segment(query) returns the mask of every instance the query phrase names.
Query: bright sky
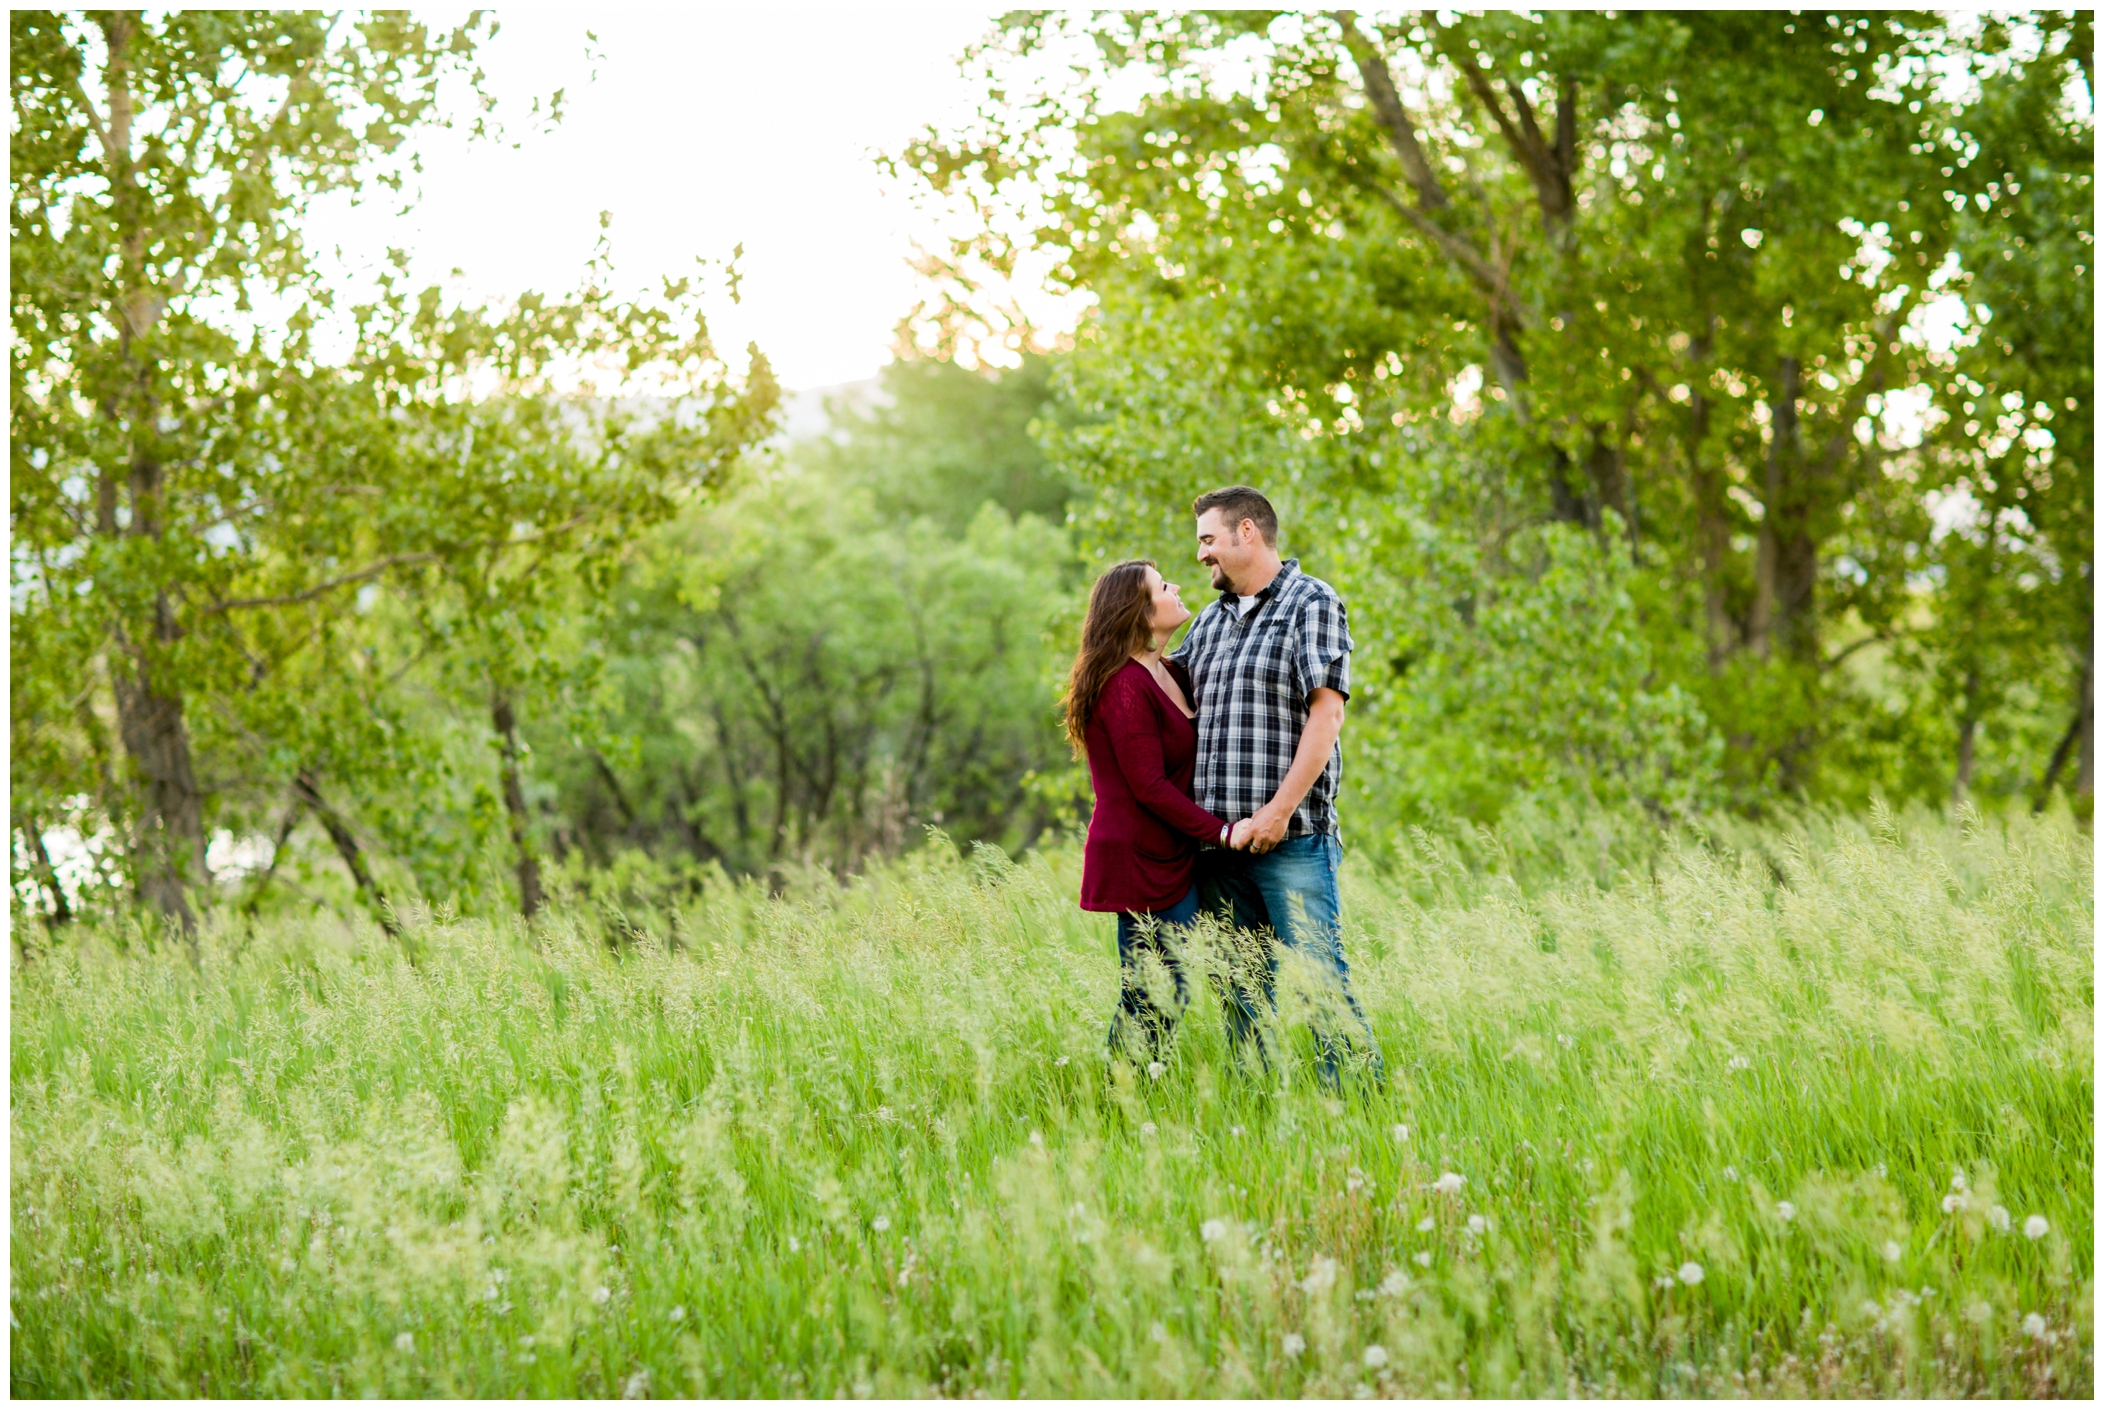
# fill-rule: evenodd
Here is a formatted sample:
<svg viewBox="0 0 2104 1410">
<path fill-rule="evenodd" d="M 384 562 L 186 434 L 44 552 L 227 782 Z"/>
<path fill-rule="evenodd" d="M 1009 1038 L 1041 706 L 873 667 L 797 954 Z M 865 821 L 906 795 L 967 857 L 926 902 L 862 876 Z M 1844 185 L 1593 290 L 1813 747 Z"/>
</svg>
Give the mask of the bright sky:
<svg viewBox="0 0 2104 1410">
<path fill-rule="evenodd" d="M 742 242 L 742 305 L 712 308 L 712 330 L 727 355 L 757 341 L 790 389 L 868 378 L 887 360 L 895 326 L 922 291 L 907 261 L 915 237 L 936 246 L 934 217 L 917 213 L 903 190 L 888 190 L 873 161 L 932 123 L 949 123 L 969 113 L 972 95 L 954 62 L 965 46 L 989 27 L 997 7 L 956 5 L 744 6 L 604 6 L 498 10 L 501 30 L 480 57 L 510 130 L 503 144 L 437 131 L 421 138 L 423 200 L 405 219 L 386 200 L 318 207 L 308 227 L 317 254 L 339 244 L 351 269 L 374 267 L 389 247 L 405 248 L 420 279 L 442 281 L 458 267 L 475 293 L 490 297 L 574 287 L 599 235 L 599 212 L 610 211 L 617 282 L 638 286 L 694 272 L 696 256 L 722 261 Z M 535 132 L 526 117 L 533 98 L 566 89 L 565 121 L 551 132 Z"/>
</svg>

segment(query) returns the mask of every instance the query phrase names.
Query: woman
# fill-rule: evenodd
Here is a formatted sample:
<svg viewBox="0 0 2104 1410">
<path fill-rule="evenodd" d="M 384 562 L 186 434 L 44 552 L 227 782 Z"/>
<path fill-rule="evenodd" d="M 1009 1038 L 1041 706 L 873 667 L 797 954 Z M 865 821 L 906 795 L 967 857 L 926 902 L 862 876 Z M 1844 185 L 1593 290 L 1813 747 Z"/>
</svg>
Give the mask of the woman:
<svg viewBox="0 0 2104 1410">
<path fill-rule="evenodd" d="M 1195 804 L 1191 794 L 1197 739 L 1189 678 L 1179 664 L 1161 659 L 1168 637 L 1192 617 L 1174 584 L 1166 583 L 1150 561 L 1127 561 L 1109 568 L 1094 585 L 1065 699 L 1067 733 L 1077 752 L 1087 755 L 1096 802 L 1086 838 L 1080 906 L 1087 911 L 1117 911 L 1122 993 L 1109 1035 L 1113 1053 L 1136 1037 L 1151 1058 L 1171 1033 L 1176 1016 L 1155 1004 L 1138 972 L 1141 955 L 1154 953 L 1173 976 L 1178 1009 L 1187 997 L 1182 965 L 1162 943 L 1164 926 L 1187 927 L 1199 909 L 1193 873 L 1197 842 L 1228 843 L 1231 826 Z"/>
</svg>

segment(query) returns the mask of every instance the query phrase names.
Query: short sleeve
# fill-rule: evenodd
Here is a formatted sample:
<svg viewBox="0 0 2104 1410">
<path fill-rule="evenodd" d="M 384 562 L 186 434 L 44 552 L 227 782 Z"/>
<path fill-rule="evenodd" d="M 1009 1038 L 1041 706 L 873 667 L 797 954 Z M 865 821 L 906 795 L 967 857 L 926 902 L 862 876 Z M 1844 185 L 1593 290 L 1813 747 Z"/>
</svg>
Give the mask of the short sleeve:
<svg viewBox="0 0 2104 1410">
<path fill-rule="evenodd" d="M 1331 595 L 1313 595 L 1302 610 L 1293 661 L 1295 689 L 1303 702 L 1318 688 L 1330 687 L 1349 699 L 1349 659 L 1353 645 L 1348 629 L 1347 614 L 1343 601 Z"/>
</svg>

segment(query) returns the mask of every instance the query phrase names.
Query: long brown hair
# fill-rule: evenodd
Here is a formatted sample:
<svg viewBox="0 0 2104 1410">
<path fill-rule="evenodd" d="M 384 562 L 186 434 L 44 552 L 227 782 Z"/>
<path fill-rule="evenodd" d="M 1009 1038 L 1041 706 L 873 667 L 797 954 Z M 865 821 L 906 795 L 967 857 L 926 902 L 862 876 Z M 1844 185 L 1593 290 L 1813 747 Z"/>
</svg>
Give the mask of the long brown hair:
<svg viewBox="0 0 2104 1410">
<path fill-rule="evenodd" d="M 1109 680 L 1135 652 L 1145 650 L 1151 641 L 1152 596 L 1147 585 L 1147 570 L 1155 566 L 1151 560 L 1130 560 L 1113 565 L 1099 577 L 1093 587 L 1081 635 L 1081 643 L 1071 670 L 1065 695 L 1066 730 L 1077 757 L 1084 751 L 1086 730 L 1097 703 Z"/>
</svg>

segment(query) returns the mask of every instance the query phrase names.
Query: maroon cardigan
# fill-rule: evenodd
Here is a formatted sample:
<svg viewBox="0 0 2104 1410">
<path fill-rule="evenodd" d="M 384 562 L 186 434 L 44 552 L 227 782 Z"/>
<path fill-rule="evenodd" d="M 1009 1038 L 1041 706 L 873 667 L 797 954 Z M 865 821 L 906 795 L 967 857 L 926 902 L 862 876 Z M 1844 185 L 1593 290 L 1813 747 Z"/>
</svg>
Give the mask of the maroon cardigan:
<svg viewBox="0 0 2104 1410">
<path fill-rule="evenodd" d="M 1095 802 L 1086 838 L 1080 907 L 1092 911 L 1151 911 L 1172 908 L 1191 888 L 1197 841 L 1216 842 L 1224 823 L 1192 801 L 1192 787 L 1196 750 L 1196 725 L 1181 712 L 1144 666 L 1129 660 L 1109 679 L 1084 731 Z M 1168 667 L 1189 699 L 1193 687 L 1181 664 L 1169 661 Z"/>
</svg>

